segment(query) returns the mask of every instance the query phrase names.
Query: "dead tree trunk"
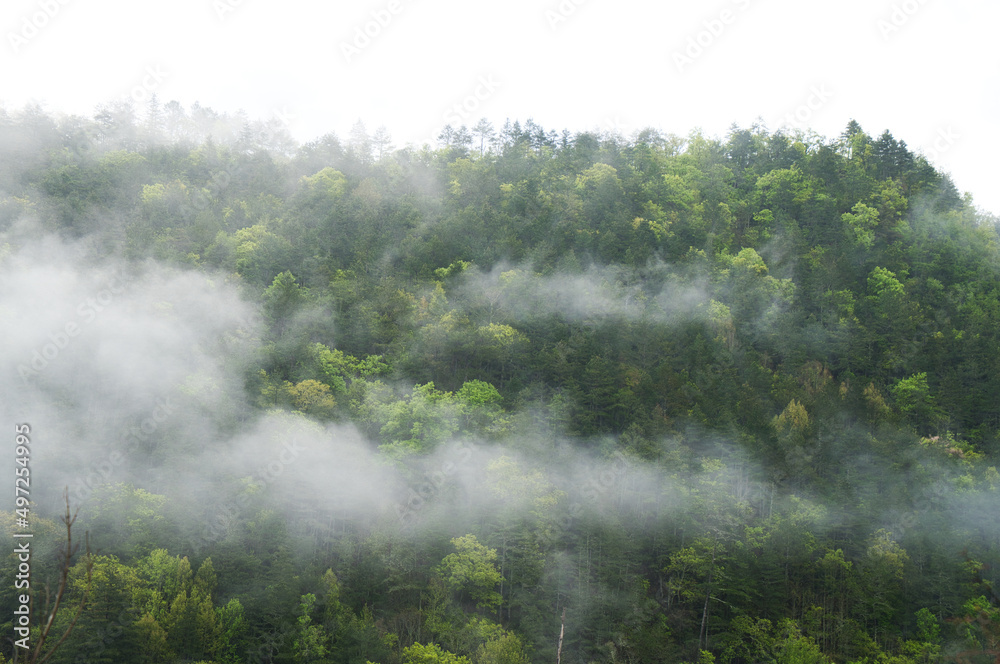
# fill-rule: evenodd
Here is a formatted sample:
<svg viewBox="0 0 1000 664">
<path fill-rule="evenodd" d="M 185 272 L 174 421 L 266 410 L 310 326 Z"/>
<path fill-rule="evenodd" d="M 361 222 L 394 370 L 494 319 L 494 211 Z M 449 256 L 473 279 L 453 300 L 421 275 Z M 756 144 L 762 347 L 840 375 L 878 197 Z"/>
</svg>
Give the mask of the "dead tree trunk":
<svg viewBox="0 0 1000 664">
<path fill-rule="evenodd" d="M 564 606 L 562 613 L 560 633 L 558 642 L 557 653 L 557 664 L 561 664 L 561 651 L 564 637 L 565 617 L 566 610 Z"/>
</svg>

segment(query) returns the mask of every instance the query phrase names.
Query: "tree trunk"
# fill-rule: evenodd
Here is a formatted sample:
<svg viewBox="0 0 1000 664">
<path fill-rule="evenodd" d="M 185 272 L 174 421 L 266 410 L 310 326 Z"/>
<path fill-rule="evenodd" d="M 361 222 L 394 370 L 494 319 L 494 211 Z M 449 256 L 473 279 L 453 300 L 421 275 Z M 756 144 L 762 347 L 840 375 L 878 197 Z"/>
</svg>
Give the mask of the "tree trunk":
<svg viewBox="0 0 1000 664">
<path fill-rule="evenodd" d="M 699 638 L 699 649 L 708 649 L 707 636 L 707 621 L 709 613 L 709 607 L 711 592 L 711 586 L 714 569 L 716 554 L 716 546 L 713 542 L 713 548 L 712 559 L 707 582 L 706 598 L 704 604 L 701 628 Z"/>
<path fill-rule="evenodd" d="M 566 610 L 564 606 L 562 613 L 560 633 L 558 642 L 557 653 L 557 664 L 561 664 L 561 651 L 563 642 L 565 621 L 565 616 Z"/>
</svg>

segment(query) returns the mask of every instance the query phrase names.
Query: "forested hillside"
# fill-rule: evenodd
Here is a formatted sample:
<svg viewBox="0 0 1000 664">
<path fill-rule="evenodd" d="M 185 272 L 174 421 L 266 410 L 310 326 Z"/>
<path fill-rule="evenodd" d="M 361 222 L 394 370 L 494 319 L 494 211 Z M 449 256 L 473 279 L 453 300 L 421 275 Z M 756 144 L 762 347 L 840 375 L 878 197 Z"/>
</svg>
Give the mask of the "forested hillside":
<svg viewBox="0 0 1000 664">
<path fill-rule="evenodd" d="M 31 422 L 38 436 L 33 459 L 35 626 L 43 622 L 41 582 L 57 582 L 64 484 L 94 551 L 90 576 L 79 552 L 55 632 L 66 628 L 88 587 L 86 608 L 51 662 L 285 662 L 522 664 L 527 662 L 914 663 L 997 661 L 1000 656 L 1000 598 L 993 591 L 1000 563 L 1000 226 L 943 174 L 887 131 L 871 135 L 853 121 L 836 138 L 734 126 L 725 138 L 640 131 L 631 137 L 548 130 L 530 121 L 445 129 L 436 147 L 398 147 L 385 128 L 296 145 L 280 124 L 155 103 L 143 114 L 112 104 L 91 118 L 53 116 L 35 108 L 0 112 L 0 318 L 10 422 Z M 0 621 L 13 634 L 17 556 L 4 557 Z M 18 530 L 10 510 L 2 514 L 7 533 Z"/>
</svg>

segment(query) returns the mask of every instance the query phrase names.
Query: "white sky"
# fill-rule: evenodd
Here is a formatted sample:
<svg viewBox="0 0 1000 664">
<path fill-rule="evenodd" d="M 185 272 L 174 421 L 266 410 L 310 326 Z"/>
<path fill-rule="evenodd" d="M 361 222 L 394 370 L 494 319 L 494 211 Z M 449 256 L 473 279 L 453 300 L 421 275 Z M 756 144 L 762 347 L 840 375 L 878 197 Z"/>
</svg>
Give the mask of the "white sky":
<svg viewBox="0 0 1000 664">
<path fill-rule="evenodd" d="M 187 108 L 196 101 L 219 112 L 245 111 L 252 117 L 287 116 L 292 134 L 302 142 L 332 131 L 344 138 L 359 117 L 371 131 L 384 123 L 398 145 L 429 140 L 447 120 L 459 117 L 452 107 L 466 101 L 468 126 L 485 116 L 499 126 L 505 118 L 536 121 L 547 130 L 619 129 L 626 135 L 647 125 L 684 136 L 697 126 L 710 136 L 724 137 L 731 123 L 748 126 L 760 116 L 773 131 L 801 106 L 802 125 L 830 138 L 839 135 L 852 116 L 875 138 L 885 129 L 952 175 L 960 191 L 971 191 L 978 206 L 1000 215 L 1000 192 L 992 180 L 1000 152 L 1000 53 L 994 47 L 1000 2 L 980 0 L 719 0 L 712 2 L 613 0 L 470 0 L 377 0 L 323 3 L 287 0 L 4 0 L 0 13 L 0 99 L 10 111 L 34 100 L 50 110 L 91 116 L 97 104 L 128 95 L 146 81 L 164 103 L 175 98 Z M 390 19 L 349 59 L 343 50 L 375 15 Z M 676 59 L 699 34 L 704 48 L 680 68 Z"/>
</svg>

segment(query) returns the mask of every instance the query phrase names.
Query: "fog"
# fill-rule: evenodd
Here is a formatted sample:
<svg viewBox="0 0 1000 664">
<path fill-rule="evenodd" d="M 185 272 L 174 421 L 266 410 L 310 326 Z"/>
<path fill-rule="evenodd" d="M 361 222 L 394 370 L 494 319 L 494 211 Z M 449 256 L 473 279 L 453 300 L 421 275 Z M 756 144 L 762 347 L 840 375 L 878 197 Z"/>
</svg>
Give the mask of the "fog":
<svg viewBox="0 0 1000 664">
<path fill-rule="evenodd" d="M 593 265 L 575 272 L 536 273 L 530 264 L 516 265 L 503 264 L 492 267 L 487 273 L 473 268 L 461 282 L 460 295 L 483 301 L 489 308 L 490 315 L 499 314 L 519 320 L 558 316 L 574 322 L 609 320 L 643 320 L 664 324 L 678 324 L 693 320 L 707 320 L 710 296 L 707 286 L 708 274 L 684 274 L 689 271 L 673 269 L 668 265 L 661 263 L 650 265 L 641 270 L 627 269 L 619 266 L 599 267 Z"/>
<path fill-rule="evenodd" d="M 256 409 L 246 391 L 246 373 L 258 353 L 263 324 L 258 308 L 229 275 L 166 266 L 151 260 L 129 262 L 84 239 L 71 242 L 45 232 L 28 218 L 2 234 L 0 317 L 3 338 L 4 418 L 32 425 L 32 496 L 45 510 L 57 510 L 64 485 L 85 522 L 93 498 L 107 485 L 127 484 L 169 497 L 170 513 L 192 515 L 185 528 L 192 555 L 235 527 L 231 517 L 258 493 L 272 506 L 308 523 L 325 513 L 369 527 L 377 522 L 413 535 L 424 525 L 446 523 L 457 533 L 486 517 L 542 519 L 557 503 L 566 506 L 572 519 L 585 515 L 618 523 L 629 515 L 659 520 L 690 508 L 691 487 L 708 481 L 757 510 L 774 510 L 773 482 L 729 441 L 691 429 L 657 445 L 674 453 L 674 467 L 643 466 L 613 451 L 614 441 L 585 450 L 562 439 L 559 431 L 543 428 L 509 443 L 454 439 L 423 459 L 411 458 L 406 466 L 389 460 L 350 423 L 322 424 L 298 414 Z M 463 275 L 458 290 L 463 298 L 486 301 L 491 310 L 520 319 L 554 314 L 576 320 L 636 320 L 653 316 L 668 324 L 707 319 L 705 279 L 676 277 L 662 264 L 653 270 L 665 275 L 650 293 L 620 270 L 591 268 L 575 274 L 533 274 L 528 266 L 504 265 Z M 980 497 L 972 513 L 958 509 L 946 483 L 937 482 L 926 495 L 914 494 L 915 512 L 885 514 L 884 526 L 906 530 L 932 505 L 938 514 L 944 505 L 962 529 L 994 527 L 977 521 L 996 503 L 996 498 Z M 872 491 L 893 493 L 906 477 L 872 472 Z M 731 458 L 731 467 L 718 476 L 701 468 L 704 458 Z M 842 441 L 826 441 L 825 458 L 837 458 Z M 871 459 L 861 456 L 849 464 L 862 470 Z M 834 513 L 852 509 L 844 505 L 829 508 Z M 833 524 L 816 523 L 817 534 Z M 514 415 L 530 421 L 528 411 Z"/>
<path fill-rule="evenodd" d="M 59 519 L 64 487 L 96 551 L 139 558 L 155 544 L 197 562 L 210 555 L 231 582 L 248 558 L 284 545 L 302 568 L 353 564 L 373 551 L 427 576 L 447 553 L 448 539 L 478 532 L 500 551 L 509 622 L 513 605 L 515 568 L 555 605 L 575 605 L 578 627 L 594 613 L 620 614 L 640 623 L 653 621 L 660 605 L 682 602 L 679 577 L 711 586 L 717 544 L 748 570 L 771 570 L 845 550 L 862 571 L 894 544 L 922 552 L 915 569 L 946 559 L 957 570 L 970 542 L 990 556 L 997 553 L 1000 476 L 994 468 L 971 464 L 976 449 L 945 434 L 921 436 L 900 417 L 858 417 L 895 396 L 864 390 L 868 377 L 834 373 L 815 357 L 846 346 L 835 323 L 792 317 L 800 294 L 802 253 L 790 236 L 712 256 L 693 249 L 673 262 L 657 251 L 641 265 L 603 264 L 596 254 L 566 252 L 556 261 L 528 252 L 491 261 L 430 262 L 409 282 L 393 275 L 409 248 L 375 233 L 360 253 L 370 261 L 347 264 L 335 246 L 325 264 L 316 246 L 293 247 L 281 233 L 324 239 L 397 222 L 415 237 L 430 236 L 449 223 L 434 201 L 447 195 L 435 170 L 407 151 L 374 177 L 354 144 L 342 150 L 336 141 L 289 161 L 260 123 L 225 137 L 239 159 L 258 159 L 269 167 L 239 172 L 212 162 L 216 155 L 187 144 L 184 160 L 203 188 L 167 182 L 187 206 L 158 208 L 155 223 L 143 217 L 142 182 L 117 182 L 111 211 L 86 199 L 70 214 L 44 186 L 70 199 L 73 167 L 97 156 L 88 150 L 62 157 L 70 166 L 42 184 L 0 170 L 0 358 L 4 420 L 30 424 L 32 518 Z M 594 333 L 577 364 L 596 358 L 620 409 L 654 372 L 679 403 L 664 403 L 648 433 L 637 419 L 614 434 L 574 432 L 566 404 L 594 387 L 581 378 L 572 390 L 549 366 L 511 388 L 503 368 L 447 356 L 454 342 L 481 349 L 492 333 L 541 355 L 535 338 L 557 326 Z M 370 344 L 356 355 L 405 358 L 411 365 L 320 383 L 312 351 L 332 353 L 349 332 Z M 314 174 L 332 159 L 349 174 L 312 208 L 293 194 L 297 176 Z M 99 139 L 101 152 L 204 138 L 190 126 L 152 137 L 110 131 Z M 309 381 L 341 409 L 311 416 L 273 395 Z M 731 382 L 733 422 L 701 411 L 694 393 L 716 383 Z M 928 200 L 911 219 L 918 232 L 947 233 L 950 221 Z M 482 404 L 456 396 L 477 372 L 498 377 Z M 284 293 L 268 292 L 275 275 L 287 266 L 301 280 Z M 378 189 L 382 177 L 414 195 L 403 202 Z M 32 146 L 6 136 L 0 150 L 28 154 Z M 551 350 L 553 364 L 576 351 L 560 339 Z M 159 241 L 179 243 L 172 259 L 157 258 Z M 438 381 L 437 392 L 413 384 L 418 375 Z M 793 359 L 773 358 L 795 344 L 806 349 Z M 496 418 L 490 426 L 458 425 L 478 418 Z M 685 338 L 703 347 L 683 358 Z M 133 232 L 143 222 L 155 229 L 147 235 Z M 253 224 L 260 234 L 234 239 Z M 864 251 L 844 254 L 861 264 Z M 351 219 L 342 206 L 363 211 Z M 9 454 L 0 470 L 14 470 Z"/>
<path fill-rule="evenodd" d="M 240 477 L 265 493 L 281 509 L 303 503 L 369 522 L 393 515 L 401 524 L 426 518 L 432 504 L 452 515 L 464 512 L 469 523 L 480 513 L 497 509 L 529 509 L 525 493 L 515 492 L 504 499 L 474 489 L 498 458 L 512 459 L 524 453 L 480 441 L 454 441 L 407 470 L 389 462 L 350 424 L 321 424 L 292 413 L 259 411 L 253 407 L 245 391 L 245 373 L 259 350 L 262 322 L 258 309 L 226 275 L 168 267 L 154 261 L 130 262 L 102 254 L 85 241 L 67 242 L 26 222 L 0 236 L 6 253 L 0 266 L 4 380 L 4 418 L 31 424 L 33 499 L 49 509 L 58 509 L 62 488 L 69 485 L 71 502 L 86 518 L 93 494 L 106 484 L 131 484 L 200 510 L 211 520 L 213 507 L 235 503 Z M 538 440 L 534 445 L 550 454 L 558 448 L 559 481 L 563 491 L 582 486 L 593 504 L 610 498 L 608 487 L 594 489 L 592 478 L 615 477 L 616 461 L 573 452 L 571 447 Z M 644 492 L 658 493 L 652 471 L 633 471 Z M 566 291 L 572 304 L 571 289 L 586 287 L 586 279 L 567 280 Z M 534 468 L 542 460 L 537 448 L 530 462 Z M 536 470 L 538 483 L 550 482 Z"/>
</svg>

